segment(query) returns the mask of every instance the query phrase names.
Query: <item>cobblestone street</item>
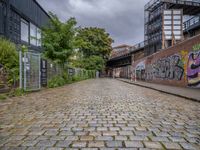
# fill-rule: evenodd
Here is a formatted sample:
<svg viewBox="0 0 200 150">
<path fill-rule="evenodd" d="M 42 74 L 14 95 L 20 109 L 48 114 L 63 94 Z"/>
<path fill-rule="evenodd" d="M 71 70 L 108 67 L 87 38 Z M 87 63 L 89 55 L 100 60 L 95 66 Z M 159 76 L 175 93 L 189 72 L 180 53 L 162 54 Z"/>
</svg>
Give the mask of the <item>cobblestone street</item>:
<svg viewBox="0 0 200 150">
<path fill-rule="evenodd" d="M 17 149 L 22 150 L 26 149 L 31 150 L 45 149 L 52 150 L 116 150 L 153 149 L 200 149 L 200 103 L 169 95 L 152 90 L 132 85 L 113 79 L 92 79 L 54 89 L 50 89 L 32 93 L 22 97 L 13 98 L 0 103 L 0 149 Z"/>
</svg>

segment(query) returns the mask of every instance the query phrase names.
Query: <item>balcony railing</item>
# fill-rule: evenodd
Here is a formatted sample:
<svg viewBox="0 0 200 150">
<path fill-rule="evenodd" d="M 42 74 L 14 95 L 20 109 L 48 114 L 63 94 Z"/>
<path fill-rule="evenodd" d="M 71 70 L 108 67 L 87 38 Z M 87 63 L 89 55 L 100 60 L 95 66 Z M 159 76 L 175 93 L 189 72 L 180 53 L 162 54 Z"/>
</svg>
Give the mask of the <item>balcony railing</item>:
<svg viewBox="0 0 200 150">
<path fill-rule="evenodd" d="M 196 16 L 192 18 L 185 22 L 184 21 L 183 27 L 183 31 L 186 31 L 192 27 L 194 27 L 194 26 L 199 24 L 200 26 L 200 16 Z"/>
</svg>

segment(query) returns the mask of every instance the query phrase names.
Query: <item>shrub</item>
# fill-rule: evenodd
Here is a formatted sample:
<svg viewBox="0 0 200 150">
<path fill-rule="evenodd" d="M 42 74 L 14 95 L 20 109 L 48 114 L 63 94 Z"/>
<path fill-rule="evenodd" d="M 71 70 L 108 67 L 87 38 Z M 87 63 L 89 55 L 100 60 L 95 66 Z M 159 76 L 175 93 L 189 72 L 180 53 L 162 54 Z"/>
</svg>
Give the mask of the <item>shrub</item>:
<svg viewBox="0 0 200 150">
<path fill-rule="evenodd" d="M 54 77 L 48 81 L 48 86 L 49 88 L 53 88 L 65 85 L 66 83 L 65 79 L 61 76 L 56 76 Z"/>
<path fill-rule="evenodd" d="M 16 89 L 12 89 L 8 94 L 9 97 L 22 96 L 26 93 L 25 92 L 23 89 L 17 88 Z"/>
<path fill-rule="evenodd" d="M 12 85 L 15 81 L 19 80 L 19 62 L 18 53 L 17 53 L 15 44 L 5 39 L 1 38 L 0 39 L 0 64 L 4 65 L 3 66 L 7 71 L 9 75 L 8 76 L 8 84 Z"/>
</svg>

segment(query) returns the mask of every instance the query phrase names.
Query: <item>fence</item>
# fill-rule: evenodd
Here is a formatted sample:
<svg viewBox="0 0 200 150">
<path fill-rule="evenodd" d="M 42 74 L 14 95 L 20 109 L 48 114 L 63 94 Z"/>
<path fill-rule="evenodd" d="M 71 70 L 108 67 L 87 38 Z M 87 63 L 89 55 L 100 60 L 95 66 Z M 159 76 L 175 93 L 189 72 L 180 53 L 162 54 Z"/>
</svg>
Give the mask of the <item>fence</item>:
<svg viewBox="0 0 200 150">
<path fill-rule="evenodd" d="M 40 54 L 31 52 L 25 52 L 23 55 L 20 51 L 19 53 L 20 63 L 20 88 L 22 88 L 26 91 L 30 91 L 39 90 L 40 88 L 41 82 L 40 84 L 41 79 L 40 68 L 41 59 L 40 58 Z"/>
</svg>

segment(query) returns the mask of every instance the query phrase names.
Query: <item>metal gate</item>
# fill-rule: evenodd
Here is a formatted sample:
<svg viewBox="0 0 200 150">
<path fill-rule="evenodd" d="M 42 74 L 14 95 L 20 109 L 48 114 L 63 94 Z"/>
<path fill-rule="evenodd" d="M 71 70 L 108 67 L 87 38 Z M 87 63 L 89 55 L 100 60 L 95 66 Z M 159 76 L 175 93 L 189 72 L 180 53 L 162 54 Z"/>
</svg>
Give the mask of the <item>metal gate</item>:
<svg viewBox="0 0 200 150">
<path fill-rule="evenodd" d="M 31 52 L 25 52 L 23 58 L 22 57 L 23 67 L 23 87 L 25 91 L 31 91 L 40 90 L 41 86 L 40 81 L 41 81 L 40 74 L 40 62 L 41 62 L 40 58 L 40 54 Z"/>
</svg>

